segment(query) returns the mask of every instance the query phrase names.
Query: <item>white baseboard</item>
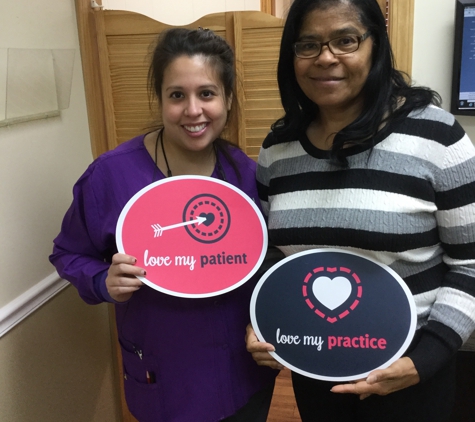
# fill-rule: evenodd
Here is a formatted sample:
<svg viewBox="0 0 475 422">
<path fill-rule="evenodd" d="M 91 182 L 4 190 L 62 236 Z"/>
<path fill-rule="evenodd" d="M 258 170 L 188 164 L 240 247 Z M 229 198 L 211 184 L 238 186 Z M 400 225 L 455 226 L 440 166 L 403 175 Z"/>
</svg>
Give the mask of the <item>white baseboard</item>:
<svg viewBox="0 0 475 422">
<path fill-rule="evenodd" d="M 59 277 L 59 275 L 55 272 L 32 287 L 15 299 L 0 309 L 0 338 L 15 326 L 54 296 L 70 284 Z"/>
</svg>

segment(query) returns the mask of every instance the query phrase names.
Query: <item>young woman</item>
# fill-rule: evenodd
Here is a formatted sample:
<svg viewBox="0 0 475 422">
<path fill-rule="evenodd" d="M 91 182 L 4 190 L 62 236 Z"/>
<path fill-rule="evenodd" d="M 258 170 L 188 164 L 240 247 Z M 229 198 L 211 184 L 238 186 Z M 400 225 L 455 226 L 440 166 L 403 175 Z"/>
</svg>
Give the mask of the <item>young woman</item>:
<svg viewBox="0 0 475 422">
<path fill-rule="evenodd" d="M 257 368 L 242 342 L 242 333 L 249 320 L 249 302 L 254 284 L 252 280 L 233 291 L 214 298 L 190 299 L 168 296 L 143 284 L 135 277 L 146 274 L 144 270 L 135 265 L 135 257 L 116 252 L 115 227 L 121 210 L 131 197 L 144 187 L 165 177 L 190 174 L 209 176 L 230 182 L 256 200 L 255 163 L 237 148 L 220 138 L 233 104 L 234 74 L 234 55 L 228 44 L 210 30 L 171 29 L 160 36 L 154 52 L 149 74 L 150 85 L 159 102 L 163 125 L 160 129 L 133 139 L 104 154 L 94 161 L 75 185 L 73 202 L 64 219 L 60 233 L 54 242 L 54 251 L 50 258 L 61 276 L 73 283 L 86 303 L 110 302 L 115 304 L 118 334 L 122 353 L 126 399 L 131 413 L 141 422 L 180 422 L 249 421 L 264 422 L 268 413 L 276 372 L 268 368 Z"/>
<path fill-rule="evenodd" d="M 364 381 L 338 385 L 293 374 L 293 386 L 303 422 L 324 421 L 432 422 L 449 420 L 454 396 L 454 355 L 475 327 L 475 148 L 453 116 L 437 107 L 439 96 L 429 89 L 410 86 L 394 66 L 384 18 L 376 0 L 295 0 L 290 9 L 283 33 L 278 68 L 278 80 L 285 116 L 274 124 L 261 149 L 257 171 L 259 195 L 269 223 L 269 240 L 287 255 L 314 248 L 335 247 L 357 252 L 388 265 L 404 279 L 414 296 L 418 319 L 416 335 L 406 354 L 386 369 L 373 371 Z M 258 342 L 250 326 L 247 337 L 248 349 L 261 365 L 279 366 L 267 352 L 273 350 L 273 345 Z"/>
</svg>

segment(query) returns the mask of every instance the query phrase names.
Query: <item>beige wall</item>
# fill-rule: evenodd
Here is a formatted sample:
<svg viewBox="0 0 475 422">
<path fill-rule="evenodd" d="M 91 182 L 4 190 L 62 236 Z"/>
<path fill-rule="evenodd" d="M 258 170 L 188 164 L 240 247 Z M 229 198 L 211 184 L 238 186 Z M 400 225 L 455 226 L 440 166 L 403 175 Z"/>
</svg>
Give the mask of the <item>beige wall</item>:
<svg viewBox="0 0 475 422">
<path fill-rule="evenodd" d="M 292 3 L 292 0 L 276 0 L 275 3 L 275 14 L 277 17 L 286 18 L 289 9 Z"/>
<path fill-rule="evenodd" d="M 0 340 L 0 421 L 8 422 L 115 422 L 119 420 L 113 393 L 115 389 L 112 374 L 110 339 L 108 335 L 107 306 L 89 306 L 80 300 L 75 289 L 68 287 Z"/>
<path fill-rule="evenodd" d="M 63 0 L 59 2 L 48 2 L 24 0 L 0 1 L 0 48 L 33 49 L 76 49 L 71 92 L 70 108 L 62 111 L 60 117 L 28 122 L 0 128 L 0 217 L 0 266 L 3 274 L 8 274 L 8 282 L 1 282 L 0 308 L 52 273 L 53 269 L 47 259 L 52 247 L 52 240 L 59 230 L 60 219 L 71 200 L 72 183 L 78 178 L 92 158 L 89 142 L 84 90 L 74 9 L 74 0 Z"/>
<path fill-rule="evenodd" d="M 413 49 L 413 78 L 417 84 L 428 86 L 440 93 L 443 100 L 443 106 L 446 110 L 450 110 L 450 92 L 451 88 L 454 32 L 455 0 L 415 0 L 414 38 Z M 475 116 L 456 116 L 457 120 L 461 123 L 473 142 L 475 143 Z"/>
<path fill-rule="evenodd" d="M 191 23 L 206 15 L 219 12 L 249 10 L 260 10 L 260 0 L 178 0 L 162 2 L 163 1 L 141 0 L 103 0 L 97 2 L 102 4 L 106 9 L 117 10 L 125 10 L 132 11 L 143 14 L 161 22 L 171 25 L 186 25 Z"/>
<path fill-rule="evenodd" d="M 76 49 L 71 91 L 70 106 L 58 117 L 14 125 L 0 128 L 0 263 L 3 277 L 0 281 L 0 319 L 9 316 L 4 314 L 14 301 L 55 275 L 54 269 L 48 261 L 53 239 L 59 231 L 61 220 L 71 200 L 72 185 L 92 159 L 89 137 L 74 4 L 74 0 L 65 0 L 53 2 L 24 0 L 0 1 L 0 49 Z M 111 349 L 106 305 L 89 307 L 80 300 L 74 288 L 68 287 L 6 334 L 0 340 L 0 421 L 17 422 L 113 422 L 118 420 L 111 372 Z"/>
</svg>

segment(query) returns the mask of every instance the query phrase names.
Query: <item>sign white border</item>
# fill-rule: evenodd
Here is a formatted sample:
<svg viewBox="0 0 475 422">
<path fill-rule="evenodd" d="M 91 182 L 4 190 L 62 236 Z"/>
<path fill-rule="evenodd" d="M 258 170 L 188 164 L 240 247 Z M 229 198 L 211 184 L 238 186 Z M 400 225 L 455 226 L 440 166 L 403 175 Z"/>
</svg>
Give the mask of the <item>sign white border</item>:
<svg viewBox="0 0 475 422">
<path fill-rule="evenodd" d="M 404 342 L 394 356 L 379 366 L 368 372 L 342 377 L 330 377 L 311 373 L 296 367 L 282 358 L 275 352 L 269 352 L 279 363 L 293 371 L 307 377 L 327 381 L 351 381 L 366 378 L 373 370 L 386 368 L 402 356 L 409 346 L 414 336 L 417 323 L 417 316 L 415 304 L 413 296 L 405 282 L 396 272 L 386 265 L 369 258 L 364 255 L 335 248 L 319 248 L 305 251 L 294 254 L 283 259 L 273 266 L 261 277 L 254 290 L 251 298 L 250 309 L 251 323 L 256 334 L 259 340 L 273 344 L 272 342 L 266 340 L 259 329 L 255 313 L 257 298 L 261 288 L 266 281 L 276 270 L 290 261 L 305 255 L 324 252 L 333 252 L 357 256 L 370 261 L 379 266 L 392 275 L 393 278 L 399 283 L 407 298 L 410 310 L 410 324 L 408 333 Z"/>
<path fill-rule="evenodd" d="M 241 286 L 253 276 L 257 272 L 265 258 L 268 243 L 267 228 L 261 212 L 252 199 L 240 189 L 229 183 L 221 180 L 206 176 L 189 175 L 175 176 L 163 179 L 146 186 L 136 193 L 126 204 L 120 214 L 116 228 L 116 242 L 119 253 L 126 253 L 124 248 L 122 236 L 122 230 L 126 215 L 137 200 L 147 192 L 156 187 L 168 183 L 172 183 L 178 180 L 202 180 L 226 186 L 238 194 L 248 202 L 254 210 L 259 220 L 261 226 L 263 243 L 261 253 L 255 265 L 249 273 L 240 281 L 222 290 L 207 293 L 193 294 L 178 292 L 161 287 L 141 276 L 137 276 L 143 283 L 163 293 L 174 296 L 186 298 L 200 298 L 211 297 L 223 294 L 233 290 Z"/>
</svg>

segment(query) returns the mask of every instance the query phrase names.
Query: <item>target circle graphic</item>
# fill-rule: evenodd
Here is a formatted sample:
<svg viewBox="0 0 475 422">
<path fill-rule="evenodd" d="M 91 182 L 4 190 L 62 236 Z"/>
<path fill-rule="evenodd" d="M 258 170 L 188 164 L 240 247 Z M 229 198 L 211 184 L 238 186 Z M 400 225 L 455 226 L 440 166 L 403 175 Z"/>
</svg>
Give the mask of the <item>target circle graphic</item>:
<svg viewBox="0 0 475 422">
<path fill-rule="evenodd" d="M 186 205 L 183 212 L 183 222 L 195 220 L 200 217 L 207 219 L 201 224 L 195 223 L 184 227 L 191 237 L 199 242 L 206 243 L 213 243 L 217 242 L 223 238 L 229 230 L 231 222 L 231 216 L 228 207 L 220 198 L 215 195 L 206 193 L 194 196 Z"/>
</svg>

